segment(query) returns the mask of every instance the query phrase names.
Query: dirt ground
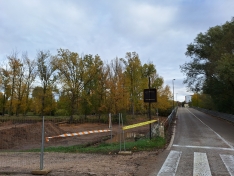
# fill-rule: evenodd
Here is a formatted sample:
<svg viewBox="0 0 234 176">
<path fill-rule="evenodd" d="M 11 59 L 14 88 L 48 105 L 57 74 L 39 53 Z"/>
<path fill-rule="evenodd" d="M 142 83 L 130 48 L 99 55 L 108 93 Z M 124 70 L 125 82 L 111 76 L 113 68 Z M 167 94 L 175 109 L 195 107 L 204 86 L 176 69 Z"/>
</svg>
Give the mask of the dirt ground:
<svg viewBox="0 0 234 176">
<path fill-rule="evenodd" d="M 73 154 L 65 153 L 44 153 L 44 168 L 50 170 L 49 176 L 100 176 L 139 176 L 147 176 L 154 171 L 153 164 L 156 160 L 158 156 L 164 149 L 157 149 L 147 152 L 136 152 L 131 155 L 105 154 L 107 155 L 93 154 L 83 154 L 77 153 Z M 14 152 L 26 149 L 40 148 L 41 144 L 41 130 L 42 128 L 41 123 L 29 124 L 18 124 L 6 123 L 0 125 L 0 175 L 24 175 L 22 176 L 30 175 L 31 170 L 39 170 L 39 165 L 40 153 Z M 76 124 L 78 125 L 62 124 L 59 125 L 49 122 L 45 124 L 45 136 L 47 137 L 70 133 L 97 130 L 109 129 L 108 124 Z M 98 133 L 72 137 L 58 138 L 49 139 L 49 142 L 45 142 L 45 147 L 52 146 L 65 146 L 83 144 L 94 144 L 110 137 L 110 131 L 105 133 Z M 128 130 L 128 133 L 147 135 L 149 129 L 149 125 Z M 113 125 L 112 130 L 113 137 L 120 133 L 119 125 Z M 15 151 L 13 152 L 7 152 L 9 151 Z"/>
<path fill-rule="evenodd" d="M 118 125 L 112 125 L 112 133 L 108 132 L 104 132 L 91 134 L 86 134 L 77 136 L 69 137 L 57 137 L 58 135 L 90 131 L 99 130 L 110 130 L 108 124 L 89 123 L 77 124 L 63 124 L 57 125 L 51 122 L 45 122 L 45 137 L 56 137 L 48 140 L 50 141 L 48 142 L 45 141 L 45 147 L 52 146 L 67 146 L 83 144 L 94 144 L 108 138 L 111 138 L 111 133 L 113 137 L 122 132 L 121 131 Z M 14 151 L 38 148 L 42 147 L 41 146 L 42 135 L 41 137 L 42 126 L 41 123 L 27 124 L 28 123 L 22 124 L 13 124 L 9 122 L 4 124 L 1 124 L 0 129 L 0 150 L 9 150 Z M 138 133 L 144 135 L 148 132 L 150 126 L 143 126 L 131 129 L 126 132 L 130 133 Z"/>
</svg>

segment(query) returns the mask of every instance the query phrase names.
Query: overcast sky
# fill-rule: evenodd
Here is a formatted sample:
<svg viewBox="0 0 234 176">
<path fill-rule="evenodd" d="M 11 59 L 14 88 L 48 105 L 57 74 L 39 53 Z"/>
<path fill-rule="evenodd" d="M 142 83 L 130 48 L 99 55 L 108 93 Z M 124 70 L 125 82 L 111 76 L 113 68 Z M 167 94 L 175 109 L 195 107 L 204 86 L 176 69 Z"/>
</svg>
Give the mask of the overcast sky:
<svg viewBox="0 0 234 176">
<path fill-rule="evenodd" d="M 53 55 L 57 54 L 57 49 L 61 48 L 82 54 L 98 54 L 103 61 L 109 61 L 114 59 L 115 57 L 124 58 L 126 53 L 135 51 L 139 54 L 142 64 L 150 62 L 156 65 L 157 73 L 164 78 L 165 84 L 173 87 L 172 80 L 175 79 L 174 86 L 175 99 L 181 101 L 185 100 L 185 95 L 193 94 L 187 91 L 186 86 L 182 82 L 185 77 L 180 71 L 180 65 L 190 61 L 185 55 L 187 44 L 191 43 L 196 37 L 198 33 L 205 32 L 211 27 L 223 24 L 234 16 L 234 0 L 115 0 L 14 0 L 0 0 L 0 60 L 6 60 L 6 56 L 16 50 L 20 53 L 27 51 L 30 58 L 35 58 L 38 50 L 49 50 Z"/>
</svg>

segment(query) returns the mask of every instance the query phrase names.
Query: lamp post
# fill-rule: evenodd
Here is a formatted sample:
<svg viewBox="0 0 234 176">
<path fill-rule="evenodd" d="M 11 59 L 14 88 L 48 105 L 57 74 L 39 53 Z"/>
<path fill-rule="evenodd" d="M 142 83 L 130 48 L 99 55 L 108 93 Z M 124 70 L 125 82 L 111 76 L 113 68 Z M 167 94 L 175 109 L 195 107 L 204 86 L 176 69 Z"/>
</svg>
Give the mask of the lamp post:
<svg viewBox="0 0 234 176">
<path fill-rule="evenodd" d="M 174 108 L 174 81 L 175 79 L 172 80 L 173 86 L 173 110 Z"/>
</svg>

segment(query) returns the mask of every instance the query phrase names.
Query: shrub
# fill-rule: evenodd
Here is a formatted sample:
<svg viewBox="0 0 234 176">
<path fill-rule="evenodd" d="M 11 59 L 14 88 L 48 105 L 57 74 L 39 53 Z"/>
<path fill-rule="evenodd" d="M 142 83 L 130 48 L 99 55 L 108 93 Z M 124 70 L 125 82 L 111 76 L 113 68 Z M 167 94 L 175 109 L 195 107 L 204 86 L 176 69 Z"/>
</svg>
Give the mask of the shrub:
<svg viewBox="0 0 234 176">
<path fill-rule="evenodd" d="M 67 116 L 68 114 L 67 110 L 63 109 L 58 109 L 55 113 L 56 116 Z"/>
</svg>

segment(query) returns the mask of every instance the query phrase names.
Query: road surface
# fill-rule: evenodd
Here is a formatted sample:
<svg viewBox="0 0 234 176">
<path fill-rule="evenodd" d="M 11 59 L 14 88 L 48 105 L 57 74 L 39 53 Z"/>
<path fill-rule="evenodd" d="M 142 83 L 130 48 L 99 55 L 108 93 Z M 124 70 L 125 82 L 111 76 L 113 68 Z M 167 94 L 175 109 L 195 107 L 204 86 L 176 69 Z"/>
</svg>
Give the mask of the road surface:
<svg viewBox="0 0 234 176">
<path fill-rule="evenodd" d="M 173 141 L 166 151 L 162 153 L 160 159 L 157 160 L 155 164 L 155 172 L 151 175 L 166 176 L 174 175 L 179 176 L 202 176 L 200 175 L 209 176 L 227 176 L 229 175 L 234 176 L 234 125 L 228 122 L 212 116 L 203 113 L 191 108 L 178 108 L 178 110 L 175 130 L 175 134 L 172 138 Z"/>
</svg>

